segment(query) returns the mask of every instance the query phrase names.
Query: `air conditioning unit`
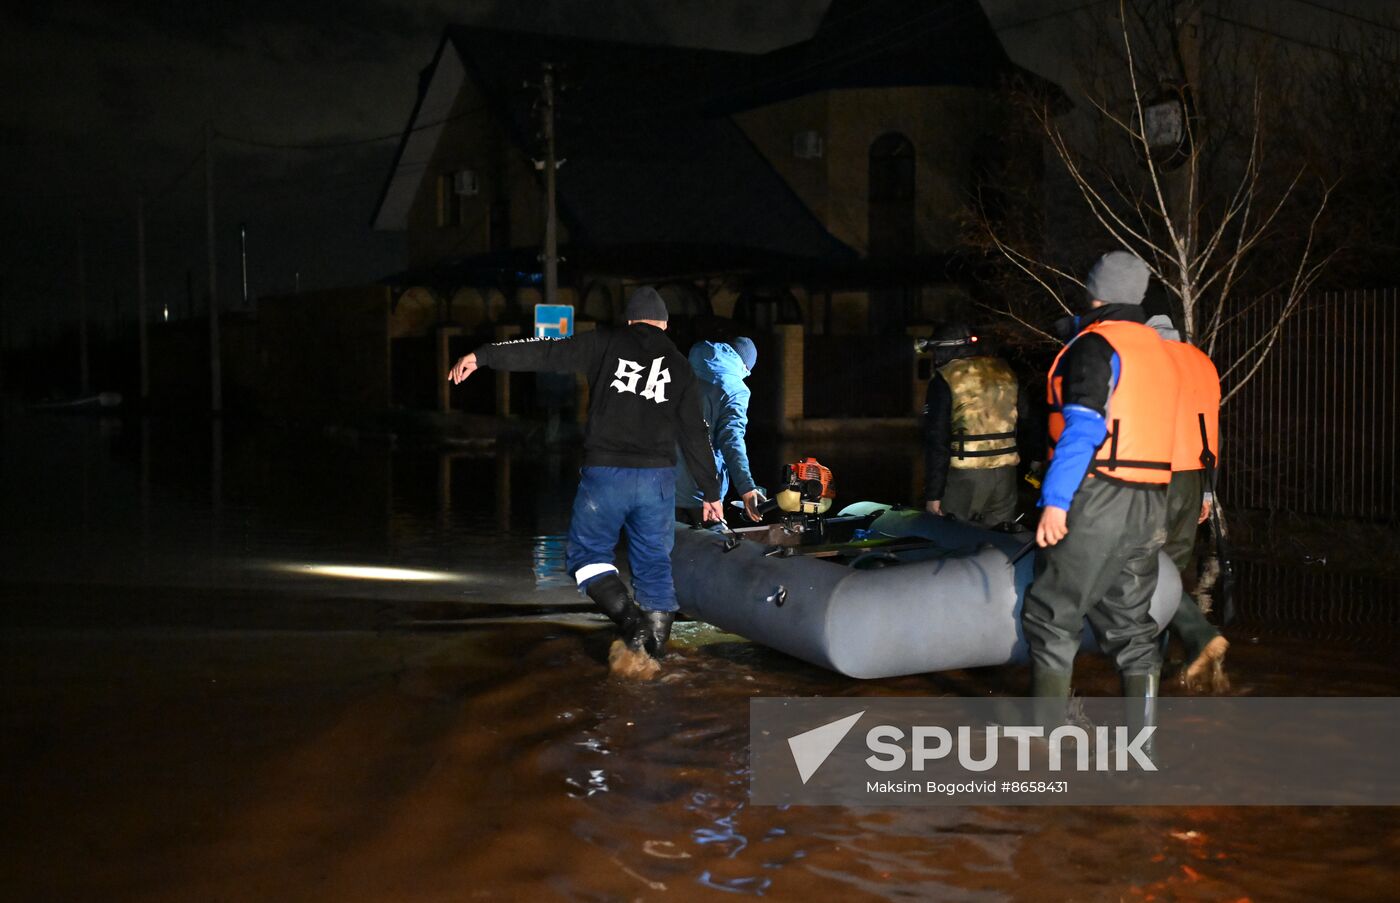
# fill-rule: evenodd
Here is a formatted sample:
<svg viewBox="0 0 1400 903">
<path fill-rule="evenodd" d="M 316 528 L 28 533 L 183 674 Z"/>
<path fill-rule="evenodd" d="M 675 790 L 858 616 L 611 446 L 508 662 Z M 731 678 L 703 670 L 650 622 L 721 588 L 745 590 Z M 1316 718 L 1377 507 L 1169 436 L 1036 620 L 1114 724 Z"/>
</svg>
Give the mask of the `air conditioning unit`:
<svg viewBox="0 0 1400 903">
<path fill-rule="evenodd" d="M 824 148 L 822 134 L 815 130 L 805 130 L 794 133 L 792 143 L 794 156 L 800 159 L 818 159 L 823 156 Z"/>
<path fill-rule="evenodd" d="M 453 173 L 453 192 L 459 196 L 476 196 L 479 192 L 477 174 L 471 170 L 460 170 Z"/>
</svg>

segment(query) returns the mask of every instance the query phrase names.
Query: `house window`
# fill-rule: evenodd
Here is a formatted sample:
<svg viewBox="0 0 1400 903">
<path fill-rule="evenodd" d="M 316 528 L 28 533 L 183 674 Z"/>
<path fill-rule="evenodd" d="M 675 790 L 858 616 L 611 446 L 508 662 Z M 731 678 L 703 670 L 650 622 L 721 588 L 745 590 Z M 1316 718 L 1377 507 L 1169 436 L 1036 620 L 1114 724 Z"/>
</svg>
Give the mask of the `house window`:
<svg viewBox="0 0 1400 903">
<path fill-rule="evenodd" d="M 870 256 L 893 256 L 913 254 L 916 247 L 915 149 L 911 141 L 900 133 L 887 133 L 872 143 L 869 154 L 869 194 L 868 203 L 869 229 L 868 248 Z"/>
<path fill-rule="evenodd" d="M 439 227 L 453 227 L 462 225 L 462 209 L 464 198 L 456 191 L 453 172 L 441 173 L 438 178 L 437 205 L 437 220 Z"/>
</svg>

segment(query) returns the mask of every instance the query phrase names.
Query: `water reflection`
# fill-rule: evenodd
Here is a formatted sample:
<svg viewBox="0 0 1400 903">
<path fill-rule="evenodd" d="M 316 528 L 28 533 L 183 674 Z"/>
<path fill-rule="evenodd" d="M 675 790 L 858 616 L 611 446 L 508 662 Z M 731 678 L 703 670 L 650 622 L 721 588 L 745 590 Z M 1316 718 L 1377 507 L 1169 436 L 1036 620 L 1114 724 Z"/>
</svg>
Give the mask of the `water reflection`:
<svg viewBox="0 0 1400 903">
<path fill-rule="evenodd" d="M 609 789 L 606 772 L 602 769 L 588 769 L 586 778 L 581 780 L 572 777 L 566 778 L 565 783 L 571 788 L 568 795 L 573 798 L 587 798 L 599 793 L 606 793 Z"/>
<path fill-rule="evenodd" d="M 536 588 L 544 589 L 574 588 L 575 582 L 567 572 L 565 565 L 567 537 L 563 535 L 548 535 L 533 537 L 532 557 Z"/>
<path fill-rule="evenodd" d="M 696 878 L 696 883 L 703 887 L 729 892 L 761 896 L 771 888 L 772 879 L 762 876 L 741 876 L 726 878 L 717 877 L 711 870 L 705 870 Z"/>
<path fill-rule="evenodd" d="M 334 572 L 330 566 L 383 570 L 393 583 L 407 580 L 411 571 L 467 576 L 491 601 L 557 603 L 570 582 L 562 575 L 562 539 L 574 486 L 567 461 L 531 462 L 527 487 L 514 466 L 515 455 L 462 450 L 394 452 L 391 443 L 288 433 L 151 420 L 128 424 L 107 418 L 21 418 L 7 426 L 7 440 L 0 448 L 0 511 L 6 522 L 0 566 L 11 580 L 167 586 L 306 588 L 308 576 L 367 578 L 372 570 Z M 417 580 L 420 599 L 461 594 L 460 579 Z M 312 564 L 294 569 L 266 567 L 268 561 Z"/>
<path fill-rule="evenodd" d="M 276 570 L 287 573 L 300 573 L 309 575 L 361 580 L 418 582 L 442 582 L 463 581 L 467 579 L 465 575 L 405 568 L 325 564 L 280 564 L 270 566 Z"/>
<path fill-rule="evenodd" d="M 0 882 L 24 899 L 417 899 L 430 887 L 445 897 L 628 899 L 721 892 L 810 900 L 1117 898 L 1281 899 L 1384 898 L 1395 887 L 1400 815 L 1388 810 L 1227 810 L 1204 807 L 1118 810 L 752 808 L 747 802 L 747 701 L 754 696 L 882 696 L 1004 692 L 1024 685 L 1025 673 L 1002 668 L 863 683 L 844 679 L 694 623 L 680 625 L 661 680 L 644 686 L 608 679 L 601 617 L 500 620 L 507 605 L 531 614 L 581 602 L 561 565 L 578 464 L 577 456 L 396 449 L 387 442 L 148 422 L 139 428 L 78 418 L 36 418 L 7 425 L 0 451 L 0 567 L 11 619 L 70 606 L 62 629 L 0 631 L 4 697 L 0 715 L 0 829 L 12 853 L 0 863 Z M 1395 626 L 1382 585 L 1257 579 L 1246 571 L 1242 621 L 1295 622 L 1308 630 L 1233 634 L 1232 672 L 1242 693 L 1400 693 L 1400 669 L 1387 647 L 1359 645 L 1354 635 Z M 769 481 L 782 461 L 811 453 L 838 471 L 840 499 L 918 500 L 917 448 L 807 443 L 753 450 L 755 473 Z M 438 575 L 445 580 L 357 579 L 305 572 L 307 564 Z M 1097 695 L 1117 689 L 1113 669 L 1095 659 L 1084 665 L 1082 691 Z M 123 630 L 162 605 L 179 607 L 181 630 Z M 386 617 L 371 630 L 341 630 L 356 606 Z M 489 603 L 494 622 L 460 617 L 459 606 Z M 1331 612 L 1346 630 L 1322 629 Z"/>
<path fill-rule="evenodd" d="M 497 591 L 505 601 L 524 601 L 533 590 L 546 605 L 563 600 L 549 596 L 574 589 L 563 569 L 564 539 L 580 461 L 577 453 L 528 454 L 506 448 L 497 453 L 478 447 L 396 451 L 387 439 L 261 430 L 238 424 L 50 416 L 15 418 L 0 454 L 1 512 L 13 529 L 0 553 L 0 564 L 13 579 L 152 585 L 239 587 L 249 583 L 293 588 L 279 573 L 252 563 L 290 561 L 469 574 L 483 592 Z M 860 449 L 859 445 L 806 442 L 753 448 L 754 472 L 775 476 L 784 459 L 816 454 L 837 468 L 842 500 L 912 498 L 918 457 L 911 448 Z"/>
</svg>

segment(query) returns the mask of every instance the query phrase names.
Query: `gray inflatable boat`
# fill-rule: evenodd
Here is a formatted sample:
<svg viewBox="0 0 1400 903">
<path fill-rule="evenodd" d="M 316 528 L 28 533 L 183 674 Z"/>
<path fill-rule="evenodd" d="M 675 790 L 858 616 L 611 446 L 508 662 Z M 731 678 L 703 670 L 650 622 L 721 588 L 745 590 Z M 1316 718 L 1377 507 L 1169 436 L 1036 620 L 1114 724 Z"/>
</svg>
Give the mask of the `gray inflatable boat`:
<svg viewBox="0 0 1400 903">
<path fill-rule="evenodd" d="M 736 543 L 720 531 L 678 525 L 672 560 L 680 605 L 684 614 L 814 664 L 857 679 L 879 678 L 1025 661 L 1027 651 L 1021 625 L 1021 606 L 1034 569 L 1034 554 L 1026 554 L 1014 565 L 1010 562 L 1031 536 L 989 530 L 928 513 L 865 502 L 847 507 L 835 521 L 864 524 L 851 541 L 793 553 L 767 542 L 780 528 L 739 531 L 746 539 Z M 1150 611 L 1160 630 L 1170 621 L 1182 593 L 1178 572 L 1164 553 Z M 1092 630 L 1085 626 L 1086 647 L 1093 648 Z"/>
</svg>

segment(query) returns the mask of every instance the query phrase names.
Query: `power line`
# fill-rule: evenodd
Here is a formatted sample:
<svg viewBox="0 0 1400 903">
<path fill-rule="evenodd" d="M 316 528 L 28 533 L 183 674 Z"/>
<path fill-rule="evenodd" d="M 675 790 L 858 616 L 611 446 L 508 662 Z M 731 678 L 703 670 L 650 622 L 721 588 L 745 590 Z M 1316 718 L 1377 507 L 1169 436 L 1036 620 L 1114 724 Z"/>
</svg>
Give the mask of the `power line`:
<svg viewBox="0 0 1400 903">
<path fill-rule="evenodd" d="M 276 175 L 249 181 L 236 182 L 236 187 L 239 192 L 247 192 L 273 185 L 281 185 L 287 183 L 288 175 Z M 384 176 L 378 175 L 371 179 L 360 179 L 352 183 L 342 183 L 338 180 L 331 180 L 326 183 L 329 190 L 334 192 L 349 188 L 371 185 L 382 186 Z M 409 172 L 426 170 L 431 164 L 431 160 L 404 164 L 395 168 L 394 172 Z M 360 172 L 345 172 L 343 176 L 358 177 Z"/>
<path fill-rule="evenodd" d="M 837 54 L 825 59 L 813 61 L 788 72 L 749 83 L 742 89 L 728 92 L 718 96 L 725 97 L 751 91 L 755 88 L 787 84 L 809 73 L 829 67 L 837 69 L 851 65 L 923 37 L 936 29 L 950 24 L 969 15 L 974 11 L 981 13 L 980 6 L 974 1 L 970 4 L 963 3 L 961 9 L 952 9 L 959 0 L 945 0 L 939 6 L 902 22 L 890 29 L 858 43 L 847 50 L 852 51 L 869 46 L 869 51 L 862 53 Z M 884 40 L 905 31 L 914 24 L 935 15 L 951 13 L 941 20 L 933 22 L 890 44 L 882 44 Z"/>
<path fill-rule="evenodd" d="M 809 73 L 827 68 L 836 69 L 849 66 L 920 39 L 937 29 L 948 25 L 975 12 L 982 12 L 975 2 L 957 10 L 948 9 L 957 0 L 945 0 L 937 7 L 902 22 L 897 26 L 861 41 L 842 52 L 746 83 L 734 88 L 677 102 L 646 107 L 637 107 L 619 111 L 604 119 L 609 121 L 630 116 L 648 115 L 695 108 L 727 98 L 743 96 L 760 88 L 781 86 L 798 80 Z M 907 30 L 913 24 L 936 14 L 945 15 L 942 19 L 928 24 L 889 44 L 882 43 L 888 38 Z"/>
<path fill-rule="evenodd" d="M 724 98 L 736 96 L 762 88 L 790 83 L 812 72 L 828 68 L 839 69 L 917 41 L 930 33 L 981 11 L 975 2 L 959 4 L 954 0 L 944 0 L 939 5 L 827 57 L 812 61 L 723 92 L 651 107 L 620 111 L 601 119 L 606 120 L 647 113 L 654 114 L 669 110 L 690 109 Z M 318 151 L 357 146 L 398 138 L 473 115 L 486 108 L 480 105 L 449 117 L 411 127 L 403 131 L 338 142 L 309 143 L 273 142 L 235 136 L 219 131 L 218 136 L 246 145 L 271 149 Z M 869 8 L 830 21 L 853 19 L 869 14 Z M 903 37 L 889 43 L 888 39 L 902 33 Z M 909 28 L 916 23 L 923 23 L 911 32 Z M 395 173 L 410 167 L 396 166 Z M 244 188 L 277 180 L 267 180 Z M 581 131 L 585 133 L 591 130 L 586 125 Z"/>
<path fill-rule="evenodd" d="M 260 148 L 282 150 L 321 151 L 363 146 L 393 139 L 400 139 L 408 134 L 436 127 L 471 116 L 483 110 L 485 105 L 479 105 L 445 118 L 389 133 L 335 142 L 310 143 L 274 142 L 238 136 L 216 129 L 216 135 L 220 138 L 240 144 Z"/>
<path fill-rule="evenodd" d="M 795 43 L 803 43 L 816 37 L 821 31 L 831 29 L 837 24 L 869 18 L 879 7 L 905 3 L 909 0 L 866 0 L 860 4 L 855 4 L 847 12 L 834 16 L 830 16 L 830 4 L 822 16 L 816 29 L 805 39 Z M 636 69 L 633 78 L 645 79 L 652 74 L 671 71 L 674 65 L 672 60 L 667 59 Z M 626 47 L 660 47 L 691 52 L 703 52 L 710 48 L 689 45 L 654 45 L 612 41 Z M 593 38 L 548 32 L 531 33 L 552 40 L 573 41 L 603 40 Z M 741 56 L 763 57 L 770 52 L 754 53 L 721 50 L 715 52 L 728 53 Z M 558 61 L 560 70 L 567 76 L 568 66 L 567 61 Z M 968 0 L 976 4 L 980 0 Z"/>
<path fill-rule="evenodd" d="M 1287 42 L 1317 50 L 1336 56 L 1359 60 L 1354 54 L 1346 52 L 1334 46 L 1329 46 L 1288 35 L 1268 28 L 1212 12 L 1206 12 L 1202 14 L 1227 24 L 1273 37 Z M 1400 65 L 1396 60 L 1385 59 L 1380 61 L 1392 66 Z"/>
<path fill-rule="evenodd" d="M 847 66 L 924 36 L 935 29 L 967 16 L 973 9 L 950 10 L 951 1 L 946 3 L 901 23 L 897 27 L 867 39 L 839 54 L 749 83 L 742 87 L 688 101 L 685 106 L 697 106 L 764 87 L 787 84 L 811 72 L 827 67 Z M 484 109 L 483 104 L 447 117 L 396 131 L 340 141 L 320 142 L 279 142 L 241 136 L 218 130 L 215 135 L 223 139 L 247 146 L 273 150 L 324 151 L 364 146 L 402 138 L 415 132 L 433 128 L 474 115 Z M 1090 0 L 1084 3 L 1002 25 L 996 31 L 1013 30 L 1053 18 L 1068 15 L 1101 5 L 1110 0 Z M 1293 0 L 1293 2 L 1377 27 L 1400 33 L 1400 28 L 1311 0 Z M 1334 51 L 1334 49 L 1214 13 L 1207 13 L 1218 20 L 1320 50 Z M 897 41 L 892 45 L 881 45 L 882 41 L 903 31 L 913 24 L 934 15 L 952 14 Z M 645 113 L 665 112 L 680 105 L 660 105 L 652 108 L 636 108 L 614 114 L 614 118 Z M 841 21 L 869 16 L 869 8 L 851 12 L 830 21 L 823 20 L 817 31 Z M 868 52 L 857 52 L 865 47 L 871 47 Z M 198 163 L 197 157 L 189 168 Z"/>
<path fill-rule="evenodd" d="M 1328 6 L 1315 0 L 1293 0 L 1293 2 L 1322 11 L 1396 33 L 1400 33 L 1400 29 L 1393 22 L 1389 23 L 1373 19 L 1341 9 Z"/>
<path fill-rule="evenodd" d="M 1112 0 L 1091 0 L 1089 2 L 1012 22 L 999 26 L 994 26 L 996 31 L 1008 31 L 1050 19 L 1068 15 L 1110 2 Z"/>
<path fill-rule="evenodd" d="M 808 73 L 830 66 L 847 66 L 922 37 L 939 27 L 945 26 L 972 13 L 976 4 L 974 0 L 962 10 L 949 9 L 954 0 L 945 0 L 940 6 L 901 23 L 892 29 L 867 39 L 842 53 L 757 80 L 735 89 L 678 103 L 616 112 L 611 118 L 666 111 L 697 106 L 764 87 L 786 84 Z M 242 145 L 272 150 L 323 151 L 357 147 L 402 138 L 410 134 L 439 126 L 474 115 L 486 108 L 483 104 L 442 119 L 383 134 L 332 142 L 280 142 L 240 136 L 216 129 L 217 137 Z M 906 30 L 909 26 L 936 14 L 950 14 L 945 18 L 924 27 L 890 45 L 880 44 L 884 40 Z M 868 16 L 870 11 L 867 7 L 821 23 L 826 28 L 837 22 Z M 865 47 L 872 47 L 866 53 L 855 52 Z M 1107 0 L 1095 0 L 1090 6 Z"/>
<path fill-rule="evenodd" d="M 182 170 L 161 189 L 150 195 L 149 202 L 153 204 L 160 202 L 170 195 L 179 185 L 196 167 L 204 157 L 204 147 L 200 148 L 183 170 Z"/>
<path fill-rule="evenodd" d="M 275 142 L 238 136 L 218 129 L 215 134 L 218 138 L 242 145 L 265 149 L 282 150 L 321 151 L 362 146 L 403 137 L 403 131 L 336 142 L 310 143 Z M 443 124 L 439 122 L 422 126 L 422 128 Z"/>
</svg>

